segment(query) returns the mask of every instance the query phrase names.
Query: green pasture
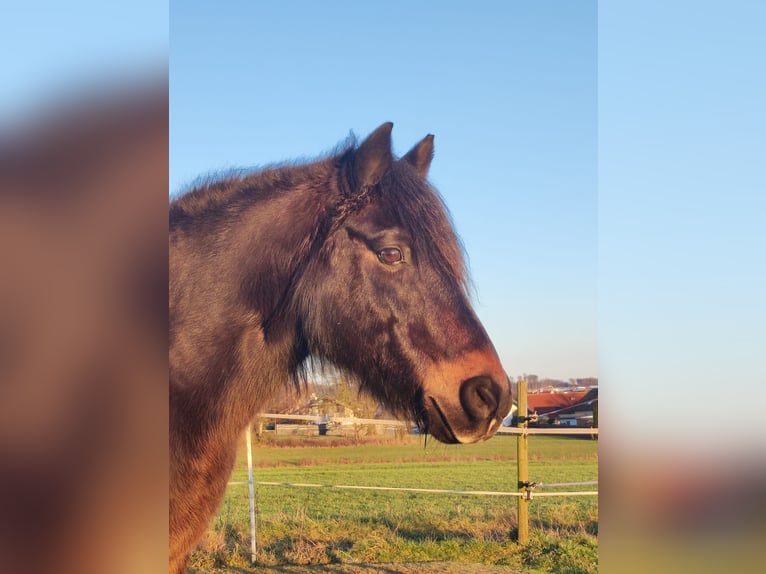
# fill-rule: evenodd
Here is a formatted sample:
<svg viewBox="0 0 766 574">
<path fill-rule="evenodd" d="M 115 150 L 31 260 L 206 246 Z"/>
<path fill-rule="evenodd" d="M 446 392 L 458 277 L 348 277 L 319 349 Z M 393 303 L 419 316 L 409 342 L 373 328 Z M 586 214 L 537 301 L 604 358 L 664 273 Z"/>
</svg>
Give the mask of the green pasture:
<svg viewBox="0 0 766 574">
<path fill-rule="evenodd" d="M 516 497 L 354 490 L 256 485 L 258 566 L 338 564 L 398 564 L 444 562 L 506 567 L 508 572 L 556 572 L 573 574 L 597 572 L 598 501 L 596 497 L 534 498 L 531 505 L 531 543 L 523 547 L 516 543 Z M 481 444 L 447 446 L 418 437 L 403 437 L 394 444 L 342 444 L 327 437 L 298 440 L 254 440 L 255 481 L 511 492 L 516 490 L 516 437 L 498 436 Z M 213 572 L 228 568 L 250 568 L 249 508 L 246 483 L 229 486 L 224 502 L 200 548 L 192 556 L 191 565 L 199 572 Z M 577 437 L 530 437 L 529 476 L 534 482 L 566 482 L 596 480 L 598 464 L 597 441 Z M 244 442 L 231 482 L 247 482 Z M 565 490 L 584 490 L 580 486 Z"/>
</svg>

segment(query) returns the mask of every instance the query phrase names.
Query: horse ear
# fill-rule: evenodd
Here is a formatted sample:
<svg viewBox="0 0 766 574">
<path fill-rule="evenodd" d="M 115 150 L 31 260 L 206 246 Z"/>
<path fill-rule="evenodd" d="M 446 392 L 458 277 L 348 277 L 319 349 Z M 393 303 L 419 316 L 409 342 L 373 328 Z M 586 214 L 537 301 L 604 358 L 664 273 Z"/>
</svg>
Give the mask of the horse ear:
<svg viewBox="0 0 766 574">
<path fill-rule="evenodd" d="M 434 136 L 429 134 L 410 150 L 402 159 L 406 161 L 412 165 L 420 176 L 425 179 L 427 175 L 434 153 Z"/>
<path fill-rule="evenodd" d="M 365 139 L 356 151 L 354 157 L 353 168 L 355 180 L 359 187 L 367 187 L 377 184 L 390 167 L 393 161 L 393 156 L 391 150 L 391 134 L 393 123 L 388 122 L 383 124 Z"/>
</svg>

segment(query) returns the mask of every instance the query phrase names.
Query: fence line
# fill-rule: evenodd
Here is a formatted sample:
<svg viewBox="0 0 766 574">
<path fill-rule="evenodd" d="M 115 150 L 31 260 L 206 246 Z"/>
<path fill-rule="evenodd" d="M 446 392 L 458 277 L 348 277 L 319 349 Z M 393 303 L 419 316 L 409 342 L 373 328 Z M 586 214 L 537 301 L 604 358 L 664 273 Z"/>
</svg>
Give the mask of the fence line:
<svg viewBox="0 0 766 574">
<path fill-rule="evenodd" d="M 521 496 L 521 493 L 515 492 L 481 491 L 444 489 L 435 489 L 404 487 L 391 487 L 377 486 L 355 485 L 338 485 L 326 484 L 304 483 L 270 482 L 266 481 L 255 481 L 254 484 L 266 486 L 298 487 L 317 488 L 344 489 L 380 491 L 418 492 L 423 493 L 465 495 L 494 496 Z M 243 481 L 234 481 L 227 484 L 232 485 L 242 485 L 247 484 Z"/>
<path fill-rule="evenodd" d="M 496 434 L 527 435 L 598 435 L 598 428 L 534 428 L 512 427 L 501 427 Z"/>
<path fill-rule="evenodd" d="M 578 482 L 574 482 L 552 483 L 538 483 L 537 487 L 549 488 L 558 487 L 579 486 L 592 485 L 597 485 L 599 481 L 580 481 Z"/>
<path fill-rule="evenodd" d="M 301 420 L 312 422 L 325 423 L 356 424 L 361 424 L 365 425 L 369 424 L 393 426 L 404 427 L 408 427 L 407 423 L 400 420 L 388 419 L 371 419 L 352 417 L 341 417 L 329 415 L 296 415 L 269 413 L 259 414 L 257 418 L 264 419 Z"/>
<path fill-rule="evenodd" d="M 254 481 L 254 485 L 306 488 L 322 488 L 379 491 L 410 492 L 441 494 L 510 497 L 522 497 L 529 496 L 529 498 L 567 496 L 589 496 L 598 495 L 598 491 L 562 492 L 535 492 L 529 495 L 521 492 L 479 491 L 443 489 L 434 489 L 403 487 L 391 487 L 356 485 L 338 485 L 307 483 L 298 483 Z M 560 483 L 560 485 L 591 484 L 597 484 L 596 480 L 585 483 Z M 227 485 L 244 485 L 249 483 L 243 481 L 231 481 Z"/>
<path fill-rule="evenodd" d="M 598 496 L 599 492 L 597 491 L 568 491 L 566 492 L 530 492 L 529 495 L 524 494 L 530 499 L 541 497 L 552 497 L 575 496 Z"/>
<path fill-rule="evenodd" d="M 372 424 L 407 428 L 409 425 L 403 421 L 390 419 L 371 419 L 351 417 L 340 417 L 328 415 L 294 415 L 271 413 L 260 414 L 257 418 L 262 419 L 300 420 L 309 422 L 326 423 L 353 424 L 367 425 Z M 541 435 L 598 435 L 598 428 L 549 428 L 545 427 L 533 428 L 508 427 L 502 426 L 495 433 L 516 435 L 520 434 Z"/>
<path fill-rule="evenodd" d="M 404 491 L 438 493 L 481 495 L 510 496 L 516 496 L 521 495 L 517 492 L 481 491 L 465 490 L 443 489 L 429 489 L 406 487 L 391 487 L 359 485 L 338 485 L 330 484 L 298 483 L 259 481 L 252 481 L 253 485 L 296 487 L 307 487 L 347 489 L 356 489 L 390 491 Z M 556 488 L 574 486 L 597 485 L 599 481 L 580 481 L 578 482 L 550 483 L 537 483 L 533 486 L 537 488 Z M 251 479 L 247 481 L 230 481 L 226 485 L 251 485 Z"/>
<path fill-rule="evenodd" d="M 481 491 L 352 485 L 339 485 L 253 481 L 252 457 L 248 455 L 248 482 L 229 482 L 230 485 L 249 484 L 251 509 L 254 502 L 252 485 L 309 488 L 323 488 L 357 490 L 383 491 L 484 496 L 516 497 L 518 501 L 518 542 L 523 545 L 529 542 L 529 503 L 533 498 L 573 496 L 598 496 L 598 491 L 538 492 L 535 488 L 549 488 L 592 485 L 597 485 L 599 481 L 588 481 L 557 483 L 536 483 L 528 481 L 528 456 L 527 443 L 529 435 L 589 435 L 595 438 L 599 433 L 597 428 L 529 428 L 530 419 L 526 416 L 518 416 L 517 427 L 501 427 L 496 434 L 508 434 L 517 436 L 517 450 L 518 492 Z M 272 413 L 258 415 L 259 419 L 301 420 L 325 424 L 330 423 L 365 425 L 374 424 L 408 428 L 409 424 L 396 420 L 364 419 L 353 417 L 337 417 L 325 415 L 288 415 Z M 522 380 L 517 385 L 519 412 L 527 412 L 527 382 Z M 255 528 L 254 521 L 251 517 L 253 562 L 255 559 Z M 248 426 L 247 438 L 249 455 L 251 446 L 250 427 Z M 593 420 L 597 427 L 597 417 Z"/>
</svg>

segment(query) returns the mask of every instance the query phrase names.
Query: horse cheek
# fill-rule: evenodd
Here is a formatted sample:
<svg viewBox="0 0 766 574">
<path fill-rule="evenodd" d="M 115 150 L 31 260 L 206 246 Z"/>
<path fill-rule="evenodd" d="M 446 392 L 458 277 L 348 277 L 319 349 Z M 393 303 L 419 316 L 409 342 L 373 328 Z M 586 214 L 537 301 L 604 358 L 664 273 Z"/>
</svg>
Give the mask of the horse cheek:
<svg viewBox="0 0 766 574">
<path fill-rule="evenodd" d="M 304 290 L 306 294 L 302 298 L 302 312 L 304 329 L 311 344 L 311 352 L 322 358 L 335 362 L 342 366 L 347 366 L 349 359 L 346 355 L 349 348 L 355 348 L 349 345 L 349 339 L 354 333 L 354 324 L 353 301 L 359 284 L 352 274 L 354 256 L 341 248 L 336 248 L 332 257 L 325 260 L 324 264 L 313 269 L 305 278 Z"/>
</svg>

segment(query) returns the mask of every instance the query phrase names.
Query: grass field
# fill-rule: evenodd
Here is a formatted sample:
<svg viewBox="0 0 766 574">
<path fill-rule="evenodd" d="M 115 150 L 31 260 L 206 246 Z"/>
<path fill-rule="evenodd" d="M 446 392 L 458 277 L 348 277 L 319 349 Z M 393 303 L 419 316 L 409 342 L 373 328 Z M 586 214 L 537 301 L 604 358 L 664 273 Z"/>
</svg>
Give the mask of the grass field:
<svg viewBox="0 0 766 574">
<path fill-rule="evenodd" d="M 432 572 L 553 572 L 571 574 L 597 572 L 598 501 L 596 497 L 534 498 L 531 504 L 531 542 L 523 547 L 516 543 L 516 498 L 463 495 L 272 486 L 257 486 L 258 536 L 258 571 L 395 572 L 420 572 L 429 572 L 426 563 L 439 564 Z M 254 442 L 255 481 L 513 492 L 516 488 L 516 438 L 508 436 L 497 436 L 482 444 L 448 446 L 430 441 L 424 446 L 422 437 L 405 437 L 394 444 L 352 444 L 330 437 L 272 440 Z M 192 555 L 190 566 L 200 572 L 247 572 L 251 570 L 247 485 L 230 485 L 223 504 L 200 548 Z M 579 438 L 531 436 L 529 480 L 546 483 L 596 480 L 598 464 L 597 441 Z M 244 443 L 231 481 L 247 481 Z M 373 565 L 390 565 L 377 571 Z"/>
</svg>

